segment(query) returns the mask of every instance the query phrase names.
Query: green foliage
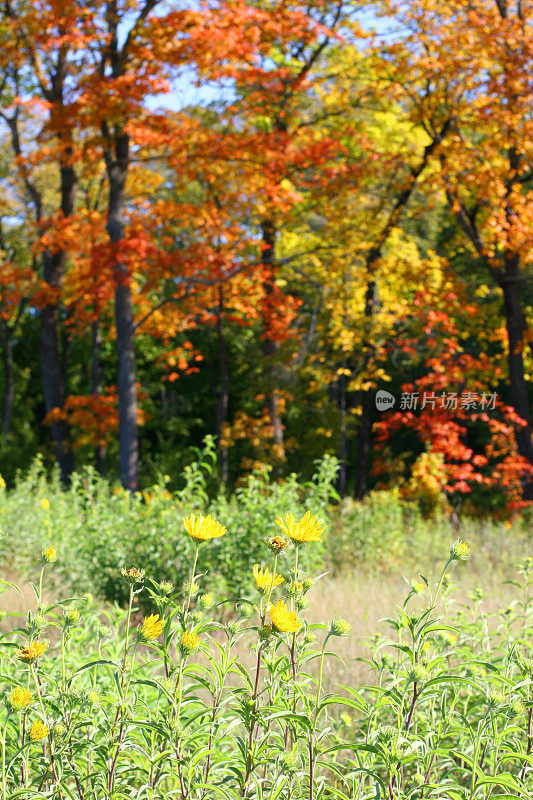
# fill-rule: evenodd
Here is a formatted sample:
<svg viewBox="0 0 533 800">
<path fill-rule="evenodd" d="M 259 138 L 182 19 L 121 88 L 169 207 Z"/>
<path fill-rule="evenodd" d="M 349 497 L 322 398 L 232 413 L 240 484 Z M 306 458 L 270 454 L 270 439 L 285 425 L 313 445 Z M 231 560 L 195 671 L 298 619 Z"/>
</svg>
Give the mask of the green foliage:
<svg viewBox="0 0 533 800">
<path fill-rule="evenodd" d="M 268 468 L 254 472 L 229 498 L 222 492 L 211 495 L 216 486 L 216 457 L 213 440 L 208 438 L 196 461 L 183 469 L 183 487 L 172 493 L 167 490 L 168 475 L 150 489 L 131 495 L 118 485 L 113 488 L 91 468 L 75 475 L 68 490 L 62 490 L 57 473 L 48 481 L 41 459 L 37 459 L 28 473 L 12 491 L 2 491 L 0 498 L 0 518 L 7 536 L 0 552 L 10 571 L 20 574 L 35 566 L 35 554 L 53 542 L 59 553 L 57 572 L 62 582 L 77 592 L 89 592 L 123 604 L 127 602 L 127 588 L 120 580 L 120 570 L 127 564 L 144 564 L 154 574 L 178 587 L 186 580 L 192 549 L 181 520 L 192 513 L 211 514 L 232 532 L 231 536 L 215 542 L 207 554 L 202 554 L 200 566 L 211 573 L 212 588 L 219 592 L 230 590 L 241 594 L 249 587 L 252 566 L 261 558 L 265 541 L 279 530 L 275 523 L 276 516 L 293 513 L 298 517 L 308 511 L 327 518 L 329 501 L 335 496 L 333 487 L 336 471 L 336 460 L 328 456 L 318 462 L 313 480 L 300 484 L 294 474 L 284 481 L 274 481 Z M 303 554 L 303 564 L 315 567 L 323 559 L 324 549 L 318 545 L 311 555 Z"/>
<path fill-rule="evenodd" d="M 334 547 L 330 548 L 333 565 L 339 569 L 360 564 L 381 567 L 388 563 L 397 563 L 406 553 L 406 545 L 404 513 L 397 490 L 389 491 L 371 492 L 364 502 L 357 502 L 347 498 L 341 506 L 335 522 Z"/>
</svg>

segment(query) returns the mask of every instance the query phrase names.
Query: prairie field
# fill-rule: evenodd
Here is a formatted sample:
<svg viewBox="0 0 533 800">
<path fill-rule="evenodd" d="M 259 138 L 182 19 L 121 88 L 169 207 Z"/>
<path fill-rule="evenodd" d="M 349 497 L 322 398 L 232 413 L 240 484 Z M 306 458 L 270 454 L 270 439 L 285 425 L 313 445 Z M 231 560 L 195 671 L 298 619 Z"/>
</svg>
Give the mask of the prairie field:
<svg viewBox="0 0 533 800">
<path fill-rule="evenodd" d="M 443 513 L 428 519 L 401 501 L 397 493 L 376 493 L 362 503 L 331 504 L 326 462 L 319 467 L 315 481 L 305 487 L 275 482 L 259 474 L 237 497 L 211 497 L 202 488 L 202 467 L 193 466 L 188 487 L 175 494 L 157 486 L 137 497 L 114 489 L 90 473 L 66 491 L 37 468 L 12 490 L 0 493 L 3 530 L 0 659 L 6 714 L 2 730 L 3 800 L 20 797 L 153 798 L 355 798 L 529 798 L 532 790 L 532 686 L 533 584 L 532 537 L 526 515 L 509 521 L 465 520 L 458 527 Z"/>
</svg>

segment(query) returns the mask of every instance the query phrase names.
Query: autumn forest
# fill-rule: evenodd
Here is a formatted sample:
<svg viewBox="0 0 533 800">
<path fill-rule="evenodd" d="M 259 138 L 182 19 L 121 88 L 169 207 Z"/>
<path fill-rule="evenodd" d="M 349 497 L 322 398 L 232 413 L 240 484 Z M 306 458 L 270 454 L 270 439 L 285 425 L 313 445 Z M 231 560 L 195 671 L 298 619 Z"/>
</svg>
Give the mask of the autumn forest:
<svg viewBox="0 0 533 800">
<path fill-rule="evenodd" d="M 337 493 L 361 498 L 372 488 L 399 487 L 402 495 L 423 501 L 443 497 L 452 508 L 506 516 L 533 501 L 533 235 L 532 0 L 292 0 L 106 0 L 5 0 L 0 9 L 0 400 L 1 404 L 0 471 L 9 486 L 40 452 L 47 466 L 59 468 L 63 482 L 86 465 L 133 491 L 168 475 L 175 484 L 192 451 L 211 435 L 217 453 L 216 478 L 231 489 L 260 465 L 269 464 L 275 479 L 295 473 L 306 481 L 324 453 L 338 458 Z"/>
</svg>

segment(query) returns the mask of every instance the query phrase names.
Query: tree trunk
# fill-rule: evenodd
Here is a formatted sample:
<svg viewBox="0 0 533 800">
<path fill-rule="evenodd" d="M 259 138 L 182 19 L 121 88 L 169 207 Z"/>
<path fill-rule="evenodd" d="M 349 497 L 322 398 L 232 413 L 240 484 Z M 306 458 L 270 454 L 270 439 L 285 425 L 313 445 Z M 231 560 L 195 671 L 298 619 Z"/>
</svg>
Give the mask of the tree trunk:
<svg viewBox="0 0 533 800">
<path fill-rule="evenodd" d="M 117 341 L 118 370 L 119 420 L 119 472 L 121 481 L 124 487 L 133 491 L 138 488 L 138 446 L 137 401 L 134 339 L 134 321 L 130 282 L 126 266 L 118 258 L 113 265 L 115 284 L 115 318 Z M 114 135 L 113 139 L 115 156 L 108 155 L 107 168 L 109 187 L 109 200 L 107 228 L 111 244 L 115 245 L 123 239 L 125 222 L 125 191 L 129 154 L 129 136 L 122 132 Z"/>
<path fill-rule="evenodd" d="M 347 378 L 345 374 L 338 377 L 337 386 L 337 401 L 340 413 L 339 430 L 339 451 L 338 455 L 339 461 L 339 468 L 337 480 L 337 490 L 341 498 L 345 498 L 346 490 L 347 466 L 348 446 L 346 420 L 347 406 L 346 394 L 347 384 Z M 346 361 L 344 361 L 343 368 L 346 369 Z"/>
<path fill-rule="evenodd" d="M 64 372 L 59 347 L 59 307 L 57 299 L 53 299 L 41 310 L 40 331 L 40 346 L 43 392 L 46 414 L 55 409 L 63 410 L 65 397 Z M 56 459 L 59 465 L 62 481 L 67 484 L 74 469 L 74 457 L 71 444 L 70 427 L 67 420 L 60 419 L 53 422 L 51 429 Z M 74 213 L 77 188 L 77 177 L 73 166 L 69 163 L 72 154 L 68 150 L 60 169 L 61 185 L 61 211 L 65 219 Z M 66 265 L 66 253 L 62 251 L 52 253 L 46 249 L 43 253 L 43 276 L 46 283 L 53 289 L 59 289 L 63 282 Z"/>
<path fill-rule="evenodd" d="M 362 399 L 362 409 L 357 441 L 357 451 L 354 468 L 354 499 L 361 499 L 366 495 L 371 435 L 373 418 L 373 391 L 364 391 Z"/>
<path fill-rule="evenodd" d="M 531 421 L 531 415 L 527 385 L 524 373 L 523 351 L 525 334 L 527 329 L 525 317 L 522 310 L 520 295 L 521 279 L 518 256 L 507 259 L 505 274 L 500 283 L 503 292 L 508 345 L 509 395 L 510 402 L 516 413 L 526 422 L 525 426 L 515 426 L 515 437 L 519 454 L 533 464 L 533 443 Z M 530 478 L 524 482 L 523 491 L 524 499 L 533 500 L 533 480 Z"/>
<path fill-rule="evenodd" d="M 281 461 L 285 458 L 283 426 L 279 412 L 278 376 L 274 361 L 274 356 L 278 348 L 277 342 L 270 337 L 268 329 L 269 297 L 273 293 L 274 283 L 276 229 L 273 221 L 268 219 L 263 221 L 262 226 L 263 241 L 262 262 L 264 269 L 264 289 L 266 297 L 266 314 L 263 312 L 263 354 L 265 361 L 265 380 L 266 384 L 265 401 L 273 430 L 273 438 Z"/>
<path fill-rule="evenodd" d="M 216 324 L 218 357 L 220 384 L 216 406 L 216 429 L 218 444 L 218 449 L 220 472 L 222 482 L 226 485 L 228 478 L 228 451 L 227 447 L 221 444 L 224 425 L 227 419 L 229 400 L 229 380 L 227 364 L 227 354 L 223 326 L 223 293 L 221 288 L 219 294 L 219 306 L 217 312 L 217 320 Z"/>
<path fill-rule="evenodd" d="M 374 390 L 364 390 L 362 394 L 360 421 L 357 440 L 357 450 L 354 469 L 354 498 L 361 499 L 366 495 L 370 447 L 374 407 L 373 404 Z M 365 333 L 363 347 L 364 351 L 364 364 L 363 369 L 367 367 L 374 353 L 374 346 L 372 340 L 372 322 L 375 311 L 379 303 L 376 278 L 372 277 L 368 282 L 365 301 Z M 372 268 L 378 257 L 373 250 L 369 256 L 367 264 Z"/>
<path fill-rule="evenodd" d="M 91 394 L 94 396 L 99 396 L 101 391 L 100 380 L 101 367 L 100 362 L 101 335 L 100 330 L 99 318 L 97 317 L 92 324 L 92 348 L 91 371 Z M 95 465 L 97 470 L 100 475 L 104 475 L 104 465 L 105 449 L 103 445 L 98 442 L 95 448 Z"/>
<path fill-rule="evenodd" d="M 1 338 L 2 354 L 4 377 L 4 392 L 2 406 L 2 432 L 5 437 L 9 436 L 11 425 L 11 421 L 15 390 L 14 377 L 13 350 L 13 341 L 12 332 L 9 327 L 6 320 L 1 320 Z"/>
</svg>

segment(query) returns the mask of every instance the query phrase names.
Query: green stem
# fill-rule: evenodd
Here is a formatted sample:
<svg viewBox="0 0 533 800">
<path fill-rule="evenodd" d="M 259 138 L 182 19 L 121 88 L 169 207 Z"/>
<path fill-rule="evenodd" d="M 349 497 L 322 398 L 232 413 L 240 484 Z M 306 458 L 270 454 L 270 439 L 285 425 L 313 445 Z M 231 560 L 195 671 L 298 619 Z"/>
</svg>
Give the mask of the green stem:
<svg viewBox="0 0 533 800">
<path fill-rule="evenodd" d="M 454 559 L 450 556 L 444 567 L 440 577 L 439 583 L 438 583 L 432 603 L 432 608 L 436 607 L 437 600 L 442 584 L 444 577 L 449 565 Z"/>
<path fill-rule="evenodd" d="M 61 640 L 61 654 L 62 676 L 62 691 L 64 695 L 66 689 L 66 685 L 65 662 L 65 632 L 63 628 Z"/>
<path fill-rule="evenodd" d="M 272 579 L 268 592 L 265 599 L 265 608 L 264 613 L 262 607 L 262 597 L 260 603 L 260 614 L 262 618 L 262 624 L 264 624 L 264 620 L 265 616 L 270 604 L 270 600 L 273 590 L 274 586 L 274 582 L 276 574 L 278 556 L 276 553 L 274 560 Z"/>
<path fill-rule="evenodd" d="M 131 621 L 131 616 L 133 601 L 133 585 L 130 585 L 130 591 L 127 615 L 127 619 L 125 636 L 124 657 L 123 656 L 122 672 L 121 689 L 124 685 L 124 677 L 126 668 L 127 656 L 129 644 L 129 636 Z"/>
<path fill-rule="evenodd" d="M 44 563 L 41 569 L 39 581 L 38 604 L 41 604 L 42 600 L 42 590 L 43 576 L 45 567 Z"/>
<path fill-rule="evenodd" d="M 7 787 L 6 764 L 6 736 L 7 724 L 9 716 L 9 711 L 7 711 L 2 731 L 1 741 L 2 749 L 2 800 L 6 800 L 7 796 Z"/>
<path fill-rule="evenodd" d="M 190 605 L 192 594 L 192 590 L 195 578 L 195 573 L 198 557 L 199 551 L 199 547 L 200 546 L 196 545 L 194 561 L 193 564 L 191 577 L 189 583 L 189 588 L 186 606 L 184 612 L 184 623 L 186 619 L 189 612 Z"/>
<path fill-rule="evenodd" d="M 176 715 L 176 719 L 179 724 L 181 710 L 182 694 L 182 684 L 183 668 L 185 661 L 185 657 L 182 657 L 180 663 L 179 667 L 178 680 L 178 705 Z"/>
</svg>

